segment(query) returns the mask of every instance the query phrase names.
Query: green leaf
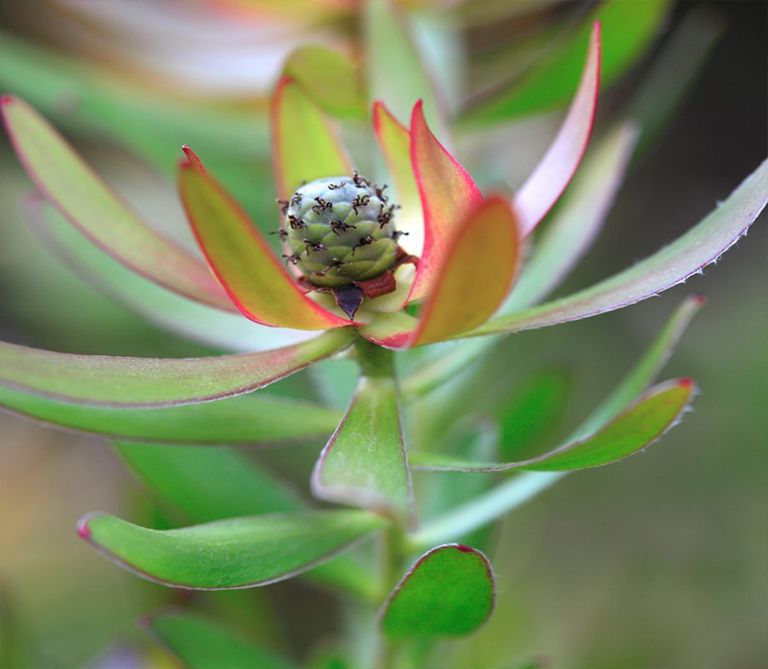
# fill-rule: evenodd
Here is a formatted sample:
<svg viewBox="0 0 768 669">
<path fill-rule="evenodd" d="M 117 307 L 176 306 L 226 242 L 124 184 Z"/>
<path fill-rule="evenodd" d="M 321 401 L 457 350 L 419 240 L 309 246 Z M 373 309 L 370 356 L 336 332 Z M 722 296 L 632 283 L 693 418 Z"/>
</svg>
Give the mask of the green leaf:
<svg viewBox="0 0 768 669">
<path fill-rule="evenodd" d="M 350 174 L 350 163 L 332 128 L 317 106 L 294 81 L 287 77 L 282 77 L 274 94 L 272 109 L 272 130 L 273 164 L 279 197 L 285 200 L 303 183 L 322 178 Z"/>
<path fill-rule="evenodd" d="M 397 13 L 391 0 L 366 0 L 363 9 L 363 22 L 366 72 L 370 98 L 384 102 L 396 118 L 408 119 L 415 102 L 423 100 L 425 116 L 444 142 L 449 143 L 450 131 L 446 110 L 442 107 L 442 99 L 436 94 L 433 82 L 427 75 L 415 46 L 411 40 L 406 24 L 407 16 Z"/>
<path fill-rule="evenodd" d="M 337 553 L 383 526 L 385 522 L 381 517 L 361 511 L 313 511 L 229 519 L 185 528 L 162 531 L 147 529 L 108 515 L 95 514 L 84 517 L 78 525 L 78 533 L 104 555 L 118 564 L 142 577 L 168 586 L 192 589 L 230 589 L 265 585 L 291 577 L 330 559 Z"/>
<path fill-rule="evenodd" d="M 519 457 L 522 452 L 528 453 L 537 449 L 543 441 L 562 420 L 570 395 L 570 378 L 559 370 L 544 370 L 531 376 L 505 401 L 503 406 L 498 412 L 501 427 L 500 448 L 501 454 L 506 458 Z"/>
<path fill-rule="evenodd" d="M 483 96 L 465 111 L 461 119 L 466 124 L 483 124 L 499 122 L 525 115 L 554 109 L 564 105 L 576 89 L 579 78 L 579 68 L 583 60 L 593 23 L 597 21 L 601 23 L 604 37 L 602 79 L 606 85 L 619 77 L 641 57 L 665 20 L 670 4 L 668 0 L 645 0 L 641 2 L 627 2 L 623 0 L 611 0 L 600 5 L 584 22 L 574 36 L 565 40 L 559 48 L 552 49 L 526 74 L 492 94 Z"/>
<path fill-rule="evenodd" d="M 653 296 L 703 271 L 704 267 L 714 262 L 742 236 L 764 208 L 768 198 L 768 160 L 765 160 L 725 201 L 693 228 L 657 253 L 610 278 L 570 296 L 553 301 L 523 312 L 492 318 L 482 326 L 458 336 L 462 337 L 509 333 L 568 322 L 597 315 L 628 306 Z"/>
<path fill-rule="evenodd" d="M 59 212 L 40 198 L 29 198 L 26 202 L 31 228 L 51 252 L 71 271 L 88 285 L 158 326 L 187 338 L 228 351 L 259 351 L 295 343 L 311 338 L 314 334 L 304 331 L 295 331 L 278 328 L 256 327 L 240 313 L 222 311 L 185 298 L 160 286 L 125 267 L 71 226 Z"/>
<path fill-rule="evenodd" d="M 415 550 L 421 550 L 435 543 L 453 540 L 486 524 L 530 500 L 562 478 L 568 472 L 522 472 L 474 499 L 427 523 L 409 537 L 408 544 Z M 701 297 L 693 297 L 686 300 L 675 312 L 640 360 L 610 394 L 567 439 L 566 443 L 577 441 L 599 430 L 626 408 L 656 376 L 666 363 L 679 339 L 695 313 L 700 309 L 704 302 Z"/>
<path fill-rule="evenodd" d="M 274 254 L 264 238 L 240 206 L 215 178 L 211 176 L 191 149 L 183 147 L 188 159 L 180 166 L 179 187 L 183 204 L 190 224 L 212 271 L 238 309 L 248 318 L 260 324 L 306 330 L 322 330 L 349 325 L 349 321 L 333 315 L 308 297 Z"/>
<path fill-rule="evenodd" d="M 671 427 L 678 422 L 688 407 L 695 391 L 691 380 L 685 379 L 658 385 L 652 389 L 632 406 L 599 431 L 581 440 L 567 443 L 553 451 L 537 457 L 517 462 L 501 463 L 476 463 L 457 460 L 437 454 L 423 453 L 413 453 L 411 457 L 415 467 L 438 471 L 513 471 L 517 470 L 558 471 L 591 468 L 619 461 L 645 448 L 657 440 Z"/>
<path fill-rule="evenodd" d="M 349 345 L 355 335 L 347 329 L 340 329 L 323 334 L 312 340 L 289 347 L 254 353 L 226 356 L 182 359 L 164 359 L 79 355 L 53 352 L 0 342 L 0 385 L 24 390 L 69 402 L 111 406 L 165 406 L 188 404 L 229 397 L 257 389 L 302 369 L 313 362 L 326 357 Z"/>
<path fill-rule="evenodd" d="M 535 242 L 533 250 L 525 264 L 520 278 L 502 309 L 502 313 L 508 313 L 529 307 L 539 301 L 558 285 L 591 247 L 600 231 L 621 184 L 638 137 L 638 129 L 630 124 L 623 124 L 612 131 L 590 150 L 584 163 L 559 208 Z"/>
<path fill-rule="evenodd" d="M 319 498 L 345 504 L 350 504 L 402 519 L 409 519 L 413 513 L 411 484 L 402 432 L 396 383 L 391 374 L 391 353 L 371 346 L 367 351 L 380 369 L 366 369 L 358 384 L 358 388 L 341 423 L 318 458 L 312 477 L 312 491 Z"/>
<path fill-rule="evenodd" d="M 157 283 L 194 300 L 225 310 L 233 310 L 233 306 L 224 292 L 202 262 L 172 241 L 150 228 L 104 183 L 45 119 L 23 101 L 12 97 L 4 97 L 0 103 L 9 137 L 19 159 L 38 188 L 81 233 L 87 236 L 124 265 Z"/>
<path fill-rule="evenodd" d="M 134 471 L 149 487 L 195 522 L 207 522 L 235 517 L 307 509 L 306 503 L 294 489 L 239 452 L 221 448 L 192 448 L 129 444 L 116 444 L 116 449 Z M 343 554 L 304 573 L 303 578 L 353 594 L 363 599 L 374 601 L 380 596 L 378 584 L 363 567 Z"/>
<path fill-rule="evenodd" d="M 284 74 L 294 80 L 312 100 L 328 113 L 336 117 L 358 119 L 366 119 L 368 115 L 367 102 L 357 69 L 345 56 L 338 52 L 319 45 L 306 45 L 298 48 L 289 55 L 284 67 Z"/>
<path fill-rule="evenodd" d="M 215 621 L 203 616 L 187 613 L 165 613 L 158 615 L 146 616 L 140 620 L 141 626 L 156 640 L 181 660 L 189 669 L 265 669 L 295 669 L 296 664 L 268 650 L 261 648 L 231 632 Z"/>
<path fill-rule="evenodd" d="M 493 570 L 486 556 L 478 550 L 458 544 L 447 544 L 433 549 L 421 556 L 392 592 L 382 610 L 382 626 L 385 634 L 392 639 L 403 639 L 417 637 L 458 636 L 473 632 L 489 618 L 495 603 L 495 586 Z"/>
<path fill-rule="evenodd" d="M 128 408 L 96 407 L 62 402 L 23 391 L 0 387 L 0 406 L 43 423 L 85 433 L 134 441 L 216 445 L 233 444 L 274 444 L 325 436 L 334 430 L 341 416 L 339 412 L 307 403 L 280 399 L 264 395 L 244 396 L 196 405 L 154 408 Z"/>
</svg>

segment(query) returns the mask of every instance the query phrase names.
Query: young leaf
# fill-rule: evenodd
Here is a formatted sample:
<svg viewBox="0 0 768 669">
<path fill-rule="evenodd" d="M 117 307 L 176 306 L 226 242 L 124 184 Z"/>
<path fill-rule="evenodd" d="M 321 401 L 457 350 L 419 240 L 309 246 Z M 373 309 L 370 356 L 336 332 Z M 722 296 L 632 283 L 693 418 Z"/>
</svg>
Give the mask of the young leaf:
<svg viewBox="0 0 768 669">
<path fill-rule="evenodd" d="M 357 119 L 365 119 L 368 115 L 365 93 L 361 85 L 359 74 L 355 65 L 339 52 L 320 45 L 305 45 L 296 49 L 288 56 L 284 68 L 284 75 L 292 80 L 318 105 L 326 112 L 337 117 Z"/>
<path fill-rule="evenodd" d="M 591 33 L 585 66 L 577 92 L 560 130 L 542 159 L 514 197 L 514 207 L 520 217 L 522 237 L 528 236 L 557 201 L 576 171 L 584 154 L 591 133 L 597 102 L 600 79 L 600 66 L 601 50 L 600 25 L 596 22 Z"/>
<path fill-rule="evenodd" d="M 463 221 L 447 242 L 442 261 L 435 271 L 432 288 L 420 312 L 418 324 L 410 345 L 415 346 L 441 341 L 475 324 L 479 325 L 492 315 L 503 301 L 516 274 L 520 252 L 520 235 L 518 219 L 505 201 L 500 198 L 489 198 Z"/>
<path fill-rule="evenodd" d="M 395 380 L 389 376 L 361 376 L 357 391 L 341 423 L 320 455 L 312 476 L 312 491 L 319 498 L 369 509 L 387 515 L 407 519 L 412 515 L 412 495 L 410 478 L 403 439 Z"/>
<path fill-rule="evenodd" d="M 360 510 L 302 512 L 230 519 L 179 529 L 159 531 L 144 528 L 108 515 L 92 514 L 85 517 L 78 523 L 78 533 L 101 553 L 121 566 L 149 580 L 173 587 L 192 589 L 231 589 L 265 585 L 294 576 L 330 559 L 337 553 L 383 526 L 386 522 L 380 517 Z"/>
<path fill-rule="evenodd" d="M 399 639 L 465 635 L 474 631 L 488 619 L 495 605 L 495 585 L 493 569 L 486 556 L 478 550 L 458 544 L 446 544 L 435 548 L 422 555 L 391 593 L 382 610 L 381 620 L 384 633 L 391 639 Z"/>
<path fill-rule="evenodd" d="M 500 122 L 527 114 L 553 109 L 566 103 L 577 87 L 581 57 L 586 51 L 594 22 L 601 23 L 605 37 L 604 44 L 603 80 L 606 84 L 616 79 L 643 54 L 648 44 L 658 32 L 667 15 L 670 4 L 668 0 L 645 0 L 641 2 L 626 2 L 622 0 L 611 0 L 600 5 L 588 18 L 573 37 L 565 41 L 561 48 L 552 49 L 527 74 L 490 96 L 485 96 L 467 109 L 463 117 L 464 123 L 475 125 Z"/>
<path fill-rule="evenodd" d="M 178 612 L 147 616 L 140 620 L 140 625 L 156 640 L 176 656 L 190 669 L 210 669 L 214 666 L 218 669 L 296 669 L 296 665 L 271 651 L 261 648 L 231 632 L 215 621 L 196 614 Z"/>
<path fill-rule="evenodd" d="M 765 160 L 725 201 L 693 228 L 657 253 L 612 277 L 577 293 L 523 312 L 495 317 L 479 327 L 464 333 L 460 337 L 508 333 L 574 321 L 625 307 L 653 296 L 685 280 L 716 260 L 744 234 L 768 202 L 768 160 Z"/>
<path fill-rule="evenodd" d="M 316 335 L 311 332 L 276 328 L 256 327 L 238 311 L 226 312 L 185 298 L 160 286 L 123 266 L 67 223 L 57 211 L 38 197 L 26 199 L 30 227 L 52 254 L 87 285 L 128 309 L 137 313 L 159 327 L 192 340 L 229 352 L 261 351 L 304 341 Z"/>
<path fill-rule="evenodd" d="M 635 404 L 598 432 L 579 441 L 567 443 L 555 450 L 541 456 L 518 462 L 504 463 L 481 463 L 461 462 L 435 454 L 413 454 L 412 459 L 416 467 L 438 471 L 511 471 L 515 470 L 560 471 L 597 467 L 621 460 L 645 448 L 657 440 L 672 426 L 678 422 L 690 403 L 695 390 L 692 381 L 685 379 L 658 385 L 652 389 Z"/>
<path fill-rule="evenodd" d="M 409 300 L 419 300 L 431 292 L 437 279 L 438 268 L 442 265 L 448 249 L 461 221 L 465 220 L 483 201 L 481 193 L 469 174 L 446 150 L 433 135 L 426 122 L 420 101 L 414 107 L 411 120 L 411 160 L 422 204 L 425 234 L 425 242 L 416 277 Z"/>
<path fill-rule="evenodd" d="M 304 181 L 308 182 L 325 177 L 350 174 L 349 160 L 321 112 L 296 83 L 289 77 L 282 77 L 274 94 L 272 109 L 272 142 L 273 164 L 279 197 L 286 200 Z"/>
<path fill-rule="evenodd" d="M 220 445 L 229 444 L 260 445 L 282 443 L 325 436 L 334 430 L 341 416 L 339 412 L 311 404 L 261 395 L 242 396 L 205 404 L 152 408 L 128 408 L 98 407 L 59 401 L 24 391 L 0 387 L 0 407 L 45 424 L 83 433 L 141 442 L 149 442 Z"/>
<path fill-rule="evenodd" d="M 527 260 L 520 278 L 503 308 L 503 314 L 529 307 L 537 302 L 557 286 L 589 249 L 599 233 L 620 186 L 634 149 L 640 130 L 629 123 L 618 127 L 608 135 L 591 151 L 559 209 L 535 243 L 532 254 Z"/>
<path fill-rule="evenodd" d="M 12 144 L 20 160 L 39 189 L 78 230 L 127 267 L 153 281 L 187 297 L 220 309 L 232 310 L 232 305 L 224 292 L 202 263 L 173 242 L 148 227 L 83 161 L 47 121 L 22 100 L 7 96 L 0 101 L 3 118 Z"/>
<path fill-rule="evenodd" d="M 246 317 L 260 324 L 306 330 L 318 330 L 349 325 L 348 321 L 335 316 L 307 297 L 280 263 L 247 215 L 217 181 L 206 172 L 196 155 L 185 147 L 188 160 L 180 166 L 179 185 L 182 199 L 190 224 L 212 270 L 235 304 Z"/>
<path fill-rule="evenodd" d="M 426 73 L 418 53 L 409 35 L 405 24 L 407 17 L 396 12 L 392 0 L 367 0 L 363 6 L 363 21 L 366 71 L 371 98 L 384 100 L 397 117 L 405 119 L 417 100 L 424 100 L 425 113 L 430 122 L 438 131 L 441 137 L 447 138 L 450 130 L 443 101 L 435 92 L 434 83 Z"/>
<path fill-rule="evenodd" d="M 181 359 L 165 359 L 79 355 L 53 352 L 0 342 L 0 385 L 23 390 L 69 402 L 110 406 L 166 406 L 190 404 L 234 396 L 255 390 L 287 376 L 350 345 L 355 335 L 347 329 L 339 329 L 324 334 L 312 340 L 289 347 L 254 353 L 225 356 Z"/>
<path fill-rule="evenodd" d="M 373 108 L 373 122 L 377 141 L 386 161 L 388 169 L 394 180 L 396 191 L 396 202 L 402 207 L 397 213 L 396 221 L 398 230 L 408 234 L 399 243 L 412 255 L 421 256 L 424 242 L 424 228 L 421 202 L 411 160 L 411 148 L 410 131 L 398 122 L 381 101 L 375 101 Z"/>
</svg>

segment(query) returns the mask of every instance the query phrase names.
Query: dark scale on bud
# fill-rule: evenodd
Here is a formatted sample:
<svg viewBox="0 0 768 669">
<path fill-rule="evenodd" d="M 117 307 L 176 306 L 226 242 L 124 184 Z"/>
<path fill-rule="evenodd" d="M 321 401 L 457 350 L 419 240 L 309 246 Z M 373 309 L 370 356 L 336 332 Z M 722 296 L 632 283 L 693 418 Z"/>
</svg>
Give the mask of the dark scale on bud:
<svg viewBox="0 0 768 669">
<path fill-rule="evenodd" d="M 378 187 L 355 171 L 352 176 L 338 176 L 317 180 L 301 186 L 290 198 L 285 214 L 284 228 L 288 262 L 295 264 L 303 276 L 303 281 L 321 288 L 336 290 L 375 279 L 392 270 L 401 254 L 397 242 L 398 234 L 394 226 L 395 205 L 390 205 L 383 193 L 386 186 Z"/>
</svg>

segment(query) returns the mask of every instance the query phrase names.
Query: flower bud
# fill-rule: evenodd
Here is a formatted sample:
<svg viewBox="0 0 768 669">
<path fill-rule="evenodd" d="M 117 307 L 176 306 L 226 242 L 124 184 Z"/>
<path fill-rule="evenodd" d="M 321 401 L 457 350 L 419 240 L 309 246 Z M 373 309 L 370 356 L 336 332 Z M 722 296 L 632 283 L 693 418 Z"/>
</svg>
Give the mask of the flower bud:
<svg viewBox="0 0 768 669">
<path fill-rule="evenodd" d="M 285 217 L 280 233 L 288 249 L 287 260 L 295 264 L 307 280 L 318 287 L 339 288 L 379 277 L 394 266 L 398 253 L 397 233 L 392 220 L 396 205 L 389 204 L 384 191 L 356 173 L 353 177 L 341 176 L 316 180 L 301 186 L 283 206 Z"/>
</svg>

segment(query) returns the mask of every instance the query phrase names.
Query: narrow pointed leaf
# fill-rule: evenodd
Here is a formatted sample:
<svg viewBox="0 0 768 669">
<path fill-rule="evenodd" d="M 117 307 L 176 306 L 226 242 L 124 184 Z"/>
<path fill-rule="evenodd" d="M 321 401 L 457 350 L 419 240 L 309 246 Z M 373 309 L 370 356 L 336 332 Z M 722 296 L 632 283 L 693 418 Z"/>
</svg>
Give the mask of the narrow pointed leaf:
<svg viewBox="0 0 768 669">
<path fill-rule="evenodd" d="M 330 559 L 337 553 L 385 525 L 384 519 L 366 512 L 347 510 L 306 512 L 238 518 L 171 530 L 151 530 L 127 522 L 112 516 L 99 514 L 86 516 L 78 524 L 78 533 L 104 555 L 118 564 L 142 577 L 168 586 L 191 589 L 231 589 L 265 585 L 291 577 Z"/>
<path fill-rule="evenodd" d="M 282 77 L 274 94 L 272 110 L 272 139 L 273 163 L 279 198 L 286 199 L 305 181 L 310 182 L 319 178 L 350 174 L 350 163 L 330 126 L 318 108 L 290 77 Z"/>
<path fill-rule="evenodd" d="M 422 555 L 395 588 L 382 609 L 381 620 L 384 633 L 392 639 L 422 638 L 465 635 L 478 629 L 490 616 L 495 604 L 495 577 L 490 563 L 486 556 L 478 550 L 459 544 L 447 544 L 435 548 Z"/>
<path fill-rule="evenodd" d="M 601 40 L 599 24 L 595 24 L 590 39 L 586 62 L 580 83 L 573 101 L 561 128 L 544 156 L 514 198 L 514 206 L 520 217 L 523 237 L 529 235 L 557 201 L 573 176 L 584 154 L 590 136 L 597 104 L 600 79 Z"/>
<path fill-rule="evenodd" d="M 150 408 L 128 408 L 98 407 L 59 401 L 25 391 L 0 387 L 0 407 L 49 425 L 98 436 L 144 442 L 222 445 L 227 444 L 274 444 L 326 436 L 334 430 L 341 416 L 339 412 L 311 404 L 261 395 L 235 397 L 224 400 L 196 405 Z"/>
<path fill-rule="evenodd" d="M 535 458 L 518 462 L 502 463 L 481 463 L 461 462 L 439 455 L 414 453 L 412 457 L 415 466 L 431 470 L 466 471 L 503 471 L 524 470 L 547 471 L 566 471 L 600 466 L 621 460 L 647 447 L 658 439 L 681 418 L 691 401 L 695 388 L 689 379 L 664 383 L 653 388 L 628 409 L 598 432 L 579 441 L 568 443 L 551 452 Z"/>
<path fill-rule="evenodd" d="M 289 55 L 284 67 L 284 75 L 290 78 L 318 105 L 326 112 L 337 117 L 357 119 L 365 119 L 368 114 L 365 93 L 362 87 L 359 74 L 354 64 L 339 52 L 320 45 L 306 45 L 298 48 Z"/>
<path fill-rule="evenodd" d="M 248 216 L 218 182 L 204 170 L 199 160 L 191 151 L 187 150 L 190 159 L 180 167 L 180 192 L 189 221 L 212 270 L 226 290 L 232 300 L 246 317 L 260 324 L 306 330 L 317 330 L 349 325 L 346 321 L 330 313 L 308 298 L 281 264 Z"/>
<path fill-rule="evenodd" d="M 637 140 L 639 130 L 635 125 L 626 124 L 619 127 L 608 135 L 586 160 L 560 208 L 536 242 L 533 252 L 527 260 L 520 278 L 502 310 L 507 313 L 531 306 L 555 288 L 591 247 L 600 231 L 620 186 Z"/>
<path fill-rule="evenodd" d="M 578 320 L 622 308 L 653 296 L 684 281 L 714 262 L 742 236 L 764 208 L 768 198 L 768 160 L 766 160 L 727 199 L 692 229 L 655 254 L 618 274 L 580 292 L 526 311 L 492 318 L 483 325 L 460 336 L 473 336 L 508 333 Z"/>
<path fill-rule="evenodd" d="M 229 397 L 258 389 L 302 369 L 315 361 L 326 357 L 349 345 L 354 335 L 347 330 L 337 330 L 294 346 L 256 353 L 214 357 L 179 359 L 162 359 L 79 355 L 53 352 L 0 342 L 0 385 L 24 390 L 70 402 L 111 406 L 165 406 L 188 404 Z"/>
<path fill-rule="evenodd" d="M 423 298 L 431 292 L 437 279 L 437 272 L 457 231 L 458 227 L 483 200 L 481 193 L 469 174 L 446 150 L 434 136 L 426 123 L 421 103 L 417 103 L 413 110 L 411 121 L 411 156 L 413 169 L 420 195 L 424 220 L 425 236 L 424 246 L 410 299 L 415 300 Z"/>
<path fill-rule="evenodd" d="M 411 160 L 411 150 L 410 131 L 398 122 L 381 101 L 376 101 L 373 108 L 373 120 L 375 133 L 380 148 L 385 158 L 389 171 L 395 182 L 395 200 L 401 207 L 396 216 L 396 228 L 407 234 L 398 241 L 412 255 L 421 256 L 424 242 L 424 227 L 421 202 Z"/>
<path fill-rule="evenodd" d="M 319 498 L 369 509 L 387 515 L 407 519 L 412 515 L 412 499 L 411 484 L 403 439 L 395 380 L 388 376 L 362 376 L 357 390 L 342 421 L 319 457 L 312 476 L 312 492 Z"/>
<path fill-rule="evenodd" d="M 271 651 L 259 647 L 222 626 L 216 621 L 197 614 L 179 612 L 148 616 L 141 619 L 140 624 L 150 635 L 178 658 L 188 669 L 210 669 L 214 666 L 218 669 L 296 669 L 296 665 Z"/>
<path fill-rule="evenodd" d="M 524 115 L 554 109 L 566 103 L 578 86 L 581 59 L 587 48 L 594 22 L 601 22 L 604 33 L 604 52 L 603 79 L 606 84 L 612 82 L 640 58 L 664 22 L 671 3 L 667 0 L 645 0 L 641 2 L 626 2 L 622 0 L 612 0 L 600 4 L 572 38 L 566 39 L 559 48 L 549 49 L 546 55 L 523 76 L 489 96 L 484 96 L 467 109 L 462 120 L 467 124 L 476 125 L 500 122 Z"/>
<path fill-rule="evenodd" d="M 127 267 L 153 281 L 187 297 L 220 309 L 231 310 L 233 305 L 202 262 L 146 225 L 92 170 L 46 120 L 22 100 L 5 96 L 1 103 L 3 118 L 10 138 L 18 157 L 41 192 L 78 230 Z"/>
<path fill-rule="evenodd" d="M 255 326 L 238 311 L 227 312 L 187 299 L 156 284 L 126 268 L 77 231 L 52 207 L 36 197 L 27 200 L 30 226 L 48 249 L 71 271 L 88 285 L 128 309 L 137 313 L 159 327 L 184 337 L 225 351 L 240 352 L 260 351 L 304 341 L 314 336 L 313 332 Z"/>
<path fill-rule="evenodd" d="M 371 98 L 384 100 L 397 117 L 406 118 L 417 100 L 423 100 L 427 118 L 443 138 L 447 138 L 450 127 L 442 98 L 435 91 L 434 81 L 427 73 L 407 28 L 408 16 L 397 12 L 391 0 L 366 0 L 363 7 L 363 19 L 366 71 Z"/>
<path fill-rule="evenodd" d="M 492 198 L 487 200 L 463 222 L 448 243 L 441 267 L 437 270 L 434 283 L 420 314 L 418 325 L 411 344 L 413 346 L 432 343 L 443 340 L 473 324 L 481 324 L 495 312 L 506 296 L 517 270 L 520 253 L 520 236 L 517 218 L 506 202 L 500 198 Z"/>
</svg>

